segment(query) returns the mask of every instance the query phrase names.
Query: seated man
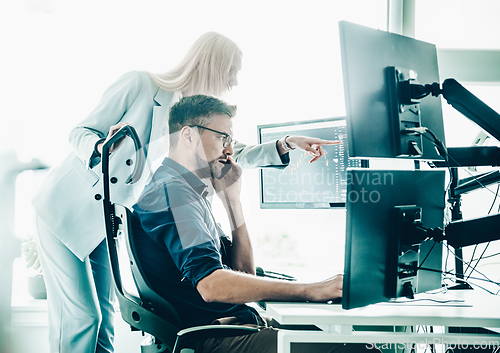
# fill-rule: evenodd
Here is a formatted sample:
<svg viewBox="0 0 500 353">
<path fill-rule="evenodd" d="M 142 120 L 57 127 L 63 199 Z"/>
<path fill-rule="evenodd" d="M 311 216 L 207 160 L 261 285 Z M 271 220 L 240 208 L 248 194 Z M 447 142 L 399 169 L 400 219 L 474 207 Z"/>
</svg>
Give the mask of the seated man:
<svg viewBox="0 0 500 353">
<path fill-rule="evenodd" d="M 206 340 L 203 352 L 253 352 L 264 353 L 277 351 L 277 329 L 269 326 L 254 309 L 244 303 L 266 300 L 310 301 L 325 302 L 342 296 L 342 275 L 335 276 L 322 282 L 307 284 L 256 277 L 251 242 L 245 223 L 240 201 L 241 169 L 233 161 L 232 119 L 236 109 L 213 97 L 201 96 L 184 97 L 171 108 L 169 122 L 171 136 L 169 156 L 158 169 L 133 208 L 132 221 L 137 240 L 138 255 L 149 280 L 157 292 L 168 300 L 178 311 L 184 327 L 217 323 L 261 326 L 261 331 L 246 336 Z M 225 236 L 212 215 L 210 201 L 206 198 L 212 189 L 221 197 L 232 224 L 232 241 Z M 364 345 L 329 344 L 325 350 L 314 349 L 313 352 L 332 352 L 364 350 Z"/>
</svg>

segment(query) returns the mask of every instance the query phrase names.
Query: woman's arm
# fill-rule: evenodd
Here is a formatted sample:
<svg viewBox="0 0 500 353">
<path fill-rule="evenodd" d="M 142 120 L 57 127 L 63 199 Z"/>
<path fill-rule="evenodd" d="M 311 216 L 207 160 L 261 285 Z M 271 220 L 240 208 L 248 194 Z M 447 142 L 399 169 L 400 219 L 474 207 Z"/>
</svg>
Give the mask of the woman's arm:
<svg viewBox="0 0 500 353">
<path fill-rule="evenodd" d="M 277 141 L 271 141 L 269 142 L 257 145 L 246 145 L 237 141 L 234 147 L 234 158 L 241 168 L 250 168 L 269 167 L 284 168 L 288 165 L 283 162 L 277 148 Z"/>
<path fill-rule="evenodd" d="M 77 155 L 85 164 L 87 168 L 91 167 L 91 159 L 94 155 L 96 144 L 99 140 L 106 137 L 111 127 L 121 121 L 123 116 L 136 99 L 141 89 L 141 79 L 138 72 L 129 72 L 121 77 L 105 91 L 100 101 L 93 111 L 70 132 L 69 141 Z"/>
<path fill-rule="evenodd" d="M 289 163 L 284 162 L 282 156 L 286 155 L 292 149 L 297 148 L 309 154 L 313 157 L 310 162 L 311 163 L 325 155 L 323 148 L 324 145 L 329 145 L 340 144 L 342 141 L 333 141 L 301 136 L 287 136 L 277 141 L 272 141 L 257 145 L 247 145 L 237 142 L 234 148 L 234 157 L 237 163 L 243 168 L 273 167 L 278 168 L 285 168 Z M 282 146 L 285 142 L 288 146 Z"/>
</svg>

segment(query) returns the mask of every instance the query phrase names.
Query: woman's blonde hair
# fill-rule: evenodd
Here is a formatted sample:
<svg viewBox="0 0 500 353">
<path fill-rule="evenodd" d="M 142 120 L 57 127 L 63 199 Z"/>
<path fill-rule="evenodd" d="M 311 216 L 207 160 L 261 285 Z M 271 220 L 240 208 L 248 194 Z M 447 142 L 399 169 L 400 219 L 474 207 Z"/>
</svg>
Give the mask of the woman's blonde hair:
<svg viewBox="0 0 500 353">
<path fill-rule="evenodd" d="M 182 61 L 173 69 L 161 74 L 148 73 L 154 82 L 161 88 L 168 91 L 182 91 L 185 96 L 200 94 L 215 96 L 220 96 L 229 90 L 228 83 L 228 76 L 234 54 L 237 53 L 241 54 L 240 50 L 234 42 L 228 38 L 216 32 L 208 32 L 200 37 L 192 46 Z"/>
</svg>

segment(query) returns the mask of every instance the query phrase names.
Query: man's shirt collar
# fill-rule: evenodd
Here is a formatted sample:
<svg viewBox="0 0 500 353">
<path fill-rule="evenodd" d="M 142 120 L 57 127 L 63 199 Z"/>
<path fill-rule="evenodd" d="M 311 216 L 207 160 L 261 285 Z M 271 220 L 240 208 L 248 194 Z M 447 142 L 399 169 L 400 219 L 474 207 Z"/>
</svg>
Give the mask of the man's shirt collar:
<svg viewBox="0 0 500 353">
<path fill-rule="evenodd" d="M 172 169 L 185 179 L 185 181 L 199 194 L 205 198 L 208 194 L 208 188 L 206 184 L 201 181 L 198 177 L 186 168 L 180 164 L 170 158 L 166 157 L 158 170 L 166 167 Z"/>
</svg>

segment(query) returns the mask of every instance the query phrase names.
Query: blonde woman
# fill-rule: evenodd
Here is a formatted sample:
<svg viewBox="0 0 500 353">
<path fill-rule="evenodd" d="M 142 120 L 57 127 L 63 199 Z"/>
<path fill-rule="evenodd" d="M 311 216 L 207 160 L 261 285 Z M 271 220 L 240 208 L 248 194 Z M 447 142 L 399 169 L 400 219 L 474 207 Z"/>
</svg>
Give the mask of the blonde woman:
<svg viewBox="0 0 500 353">
<path fill-rule="evenodd" d="M 237 76 L 241 66 L 242 55 L 235 43 L 218 33 L 210 32 L 200 37 L 177 67 L 163 74 L 155 74 L 137 71 L 126 73 L 107 89 L 96 107 L 89 116 L 72 130 L 69 137 L 73 150 L 62 164 L 52 170 L 32 201 L 37 216 L 38 246 L 47 289 L 49 320 L 49 343 L 51 352 L 113 352 L 114 295 L 105 239 L 102 205 L 102 189 L 100 157 L 103 143 L 125 124 L 133 125 L 144 147 L 147 169 L 155 157 L 166 152 L 161 146 L 168 146 L 168 128 L 167 119 L 170 107 L 181 98 L 198 94 L 220 96 L 238 84 Z M 296 147 L 310 152 L 315 160 L 324 154 L 322 145 L 332 142 L 305 137 L 287 136 L 280 140 L 256 146 L 235 145 L 235 160 L 243 167 L 285 167 L 288 162 L 288 150 Z M 133 168 L 133 145 L 125 143 L 110 156 L 110 169 L 115 182 L 111 186 L 111 194 L 114 202 L 131 206 L 140 191 L 125 183 L 126 178 Z"/>
</svg>

